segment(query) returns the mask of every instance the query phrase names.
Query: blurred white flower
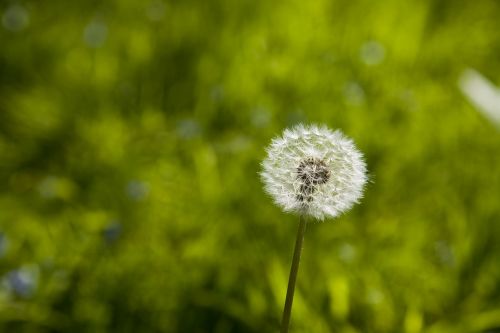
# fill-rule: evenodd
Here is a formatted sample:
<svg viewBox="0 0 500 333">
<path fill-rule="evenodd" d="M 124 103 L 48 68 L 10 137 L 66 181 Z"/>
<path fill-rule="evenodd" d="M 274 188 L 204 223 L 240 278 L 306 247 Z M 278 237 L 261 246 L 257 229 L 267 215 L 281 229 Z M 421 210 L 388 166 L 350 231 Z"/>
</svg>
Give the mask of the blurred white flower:
<svg viewBox="0 0 500 333">
<path fill-rule="evenodd" d="M 361 198 L 364 186 L 367 180 L 366 171 L 366 165 L 361 154 L 354 145 L 353 141 L 343 135 L 339 130 L 333 131 L 324 126 L 320 127 L 313 125 L 307 126 L 299 125 L 291 129 L 286 129 L 281 137 L 275 138 L 267 150 L 267 157 L 262 163 L 262 169 L 261 176 L 264 183 L 266 192 L 272 196 L 276 204 L 282 207 L 284 211 L 310 215 L 321 220 L 327 217 L 335 217 L 349 209 Z"/>
<path fill-rule="evenodd" d="M 23 7 L 17 4 L 13 4 L 6 10 L 2 17 L 2 23 L 4 27 L 8 30 L 15 32 L 21 31 L 26 28 L 29 24 L 29 14 L 27 10 Z"/>
<path fill-rule="evenodd" d="M 85 42 L 89 47 L 94 48 L 98 48 L 104 45 L 107 37 L 108 31 L 107 25 L 101 21 L 96 19 L 92 21 L 85 27 L 83 37 Z"/>
<path fill-rule="evenodd" d="M 385 50 L 382 44 L 376 41 L 368 41 L 361 46 L 360 53 L 360 57 L 363 62 L 367 65 L 377 65 L 381 63 L 384 59 L 385 55 Z"/>
</svg>

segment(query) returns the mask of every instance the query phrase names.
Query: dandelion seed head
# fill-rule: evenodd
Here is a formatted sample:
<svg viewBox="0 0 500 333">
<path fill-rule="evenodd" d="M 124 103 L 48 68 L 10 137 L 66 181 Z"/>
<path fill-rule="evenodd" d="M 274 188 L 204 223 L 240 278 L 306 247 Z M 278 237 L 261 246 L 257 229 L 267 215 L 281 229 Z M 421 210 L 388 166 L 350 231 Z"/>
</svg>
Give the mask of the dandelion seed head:
<svg viewBox="0 0 500 333">
<path fill-rule="evenodd" d="M 327 217 L 335 217 L 351 208 L 362 196 L 364 186 L 367 180 L 365 163 L 362 155 L 357 149 L 351 139 L 347 138 L 339 130 L 333 131 L 324 126 L 311 125 L 307 126 L 300 124 L 290 129 L 286 129 L 280 137 L 275 138 L 267 149 L 267 157 L 262 163 L 261 177 L 264 183 L 266 191 L 284 211 L 309 215 L 321 220 Z"/>
</svg>

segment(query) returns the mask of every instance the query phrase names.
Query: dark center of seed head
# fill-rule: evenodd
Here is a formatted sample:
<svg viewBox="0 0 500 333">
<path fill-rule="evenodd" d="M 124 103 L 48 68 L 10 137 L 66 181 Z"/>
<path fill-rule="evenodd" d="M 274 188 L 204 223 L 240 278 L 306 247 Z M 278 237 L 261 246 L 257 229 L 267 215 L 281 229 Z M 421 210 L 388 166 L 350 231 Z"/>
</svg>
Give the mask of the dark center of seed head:
<svg viewBox="0 0 500 333">
<path fill-rule="evenodd" d="M 300 163 L 297 169 L 297 179 L 301 181 L 301 184 L 299 190 L 300 193 L 297 196 L 298 201 L 303 202 L 311 202 L 313 199 L 312 195 L 315 191 L 317 185 L 323 184 L 327 182 L 330 177 L 330 173 L 324 161 L 319 159 L 313 158 L 307 158 Z"/>
</svg>

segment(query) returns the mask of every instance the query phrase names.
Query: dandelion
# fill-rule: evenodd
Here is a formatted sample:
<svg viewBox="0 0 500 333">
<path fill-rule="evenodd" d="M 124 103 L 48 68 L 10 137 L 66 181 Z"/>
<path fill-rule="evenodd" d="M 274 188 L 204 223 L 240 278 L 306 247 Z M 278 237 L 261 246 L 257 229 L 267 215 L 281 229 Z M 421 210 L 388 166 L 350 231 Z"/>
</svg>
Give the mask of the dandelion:
<svg viewBox="0 0 500 333">
<path fill-rule="evenodd" d="M 265 189 L 274 199 L 277 205 L 281 206 L 285 212 L 295 212 L 322 220 L 326 217 L 334 218 L 352 207 L 362 195 L 364 185 L 366 181 L 366 167 L 361 154 L 356 148 L 353 142 L 338 131 L 332 131 L 325 127 L 299 125 L 291 129 L 285 130 L 282 136 L 273 140 L 267 151 L 268 155 L 262 164 L 263 169 L 261 176 L 265 185 Z"/>
<path fill-rule="evenodd" d="M 285 212 L 292 212 L 300 214 L 300 222 L 297 236 L 283 315 L 281 332 L 288 332 L 292 304 L 302 245 L 307 222 L 306 215 L 321 220 L 327 217 L 334 218 L 351 208 L 361 198 L 367 178 L 366 173 L 366 167 L 362 154 L 358 151 L 353 142 L 339 131 L 332 131 L 325 126 L 320 127 L 315 125 L 299 125 L 293 128 L 285 130 L 282 136 L 274 139 L 267 150 L 267 157 L 262 163 L 261 177 L 265 185 L 265 190 Z"/>
</svg>

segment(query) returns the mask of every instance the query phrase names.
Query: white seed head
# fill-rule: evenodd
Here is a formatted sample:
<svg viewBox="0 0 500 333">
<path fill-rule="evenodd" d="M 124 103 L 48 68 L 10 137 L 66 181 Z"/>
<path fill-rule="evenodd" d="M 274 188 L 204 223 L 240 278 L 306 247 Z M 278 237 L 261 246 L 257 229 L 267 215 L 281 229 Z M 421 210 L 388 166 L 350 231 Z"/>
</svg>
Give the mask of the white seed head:
<svg viewBox="0 0 500 333">
<path fill-rule="evenodd" d="M 265 190 L 284 211 L 310 215 L 322 221 L 325 217 L 335 217 L 351 208 L 362 196 L 364 186 L 367 180 L 365 163 L 362 155 L 355 146 L 352 140 L 344 136 L 340 130 L 332 131 L 325 126 L 310 125 L 306 126 L 301 124 L 290 129 L 286 129 L 281 137 L 275 138 L 267 149 L 267 157 L 262 163 L 261 177 L 265 185 Z"/>
</svg>

